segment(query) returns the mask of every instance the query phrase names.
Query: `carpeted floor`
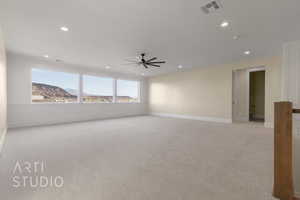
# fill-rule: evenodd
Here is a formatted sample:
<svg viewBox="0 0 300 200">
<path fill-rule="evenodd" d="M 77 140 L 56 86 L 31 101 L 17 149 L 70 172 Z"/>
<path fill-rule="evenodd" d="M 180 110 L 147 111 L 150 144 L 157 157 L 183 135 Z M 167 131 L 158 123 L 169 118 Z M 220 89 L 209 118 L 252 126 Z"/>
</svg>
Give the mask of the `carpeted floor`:
<svg viewBox="0 0 300 200">
<path fill-rule="evenodd" d="M 119 200 L 245 200 L 272 200 L 273 150 L 273 140 L 272 129 L 244 124 L 230 124 L 212 123 L 188 120 L 146 116 L 52 126 L 9 130 L 3 154 L 0 160 L 0 198 L 4 200 Z M 63 187 L 50 186 L 46 187 L 31 187 L 24 181 L 27 185 L 17 185 L 15 177 L 26 176 L 33 178 L 43 176 L 48 178 L 48 181 L 59 176 L 63 177 L 64 182 Z M 26 162 L 32 163 L 36 162 L 45 164 L 43 170 L 26 171 Z"/>
</svg>

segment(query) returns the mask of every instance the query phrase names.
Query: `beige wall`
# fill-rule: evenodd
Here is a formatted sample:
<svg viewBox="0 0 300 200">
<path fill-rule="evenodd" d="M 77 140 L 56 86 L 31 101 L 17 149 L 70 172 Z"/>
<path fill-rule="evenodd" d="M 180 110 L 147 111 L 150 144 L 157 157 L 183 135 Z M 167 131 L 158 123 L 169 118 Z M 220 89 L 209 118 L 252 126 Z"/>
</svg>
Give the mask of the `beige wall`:
<svg viewBox="0 0 300 200">
<path fill-rule="evenodd" d="M 266 58 L 242 61 L 230 64 L 226 64 L 215 66 L 209 66 L 187 71 L 153 77 L 149 79 L 149 101 L 150 111 L 153 113 L 159 113 L 181 115 L 218 119 L 231 120 L 232 118 L 232 70 L 241 69 L 253 67 L 266 66 L 266 82 L 265 111 L 266 125 L 271 126 L 273 122 L 273 102 L 280 100 L 281 92 L 281 57 L 272 57 L 270 58 Z"/>
<path fill-rule="evenodd" d="M 2 38 L 1 29 L 0 31 L 0 153 L 1 151 L 3 142 L 6 131 L 7 125 L 7 115 L 6 117 L 7 109 L 7 102 L 6 83 L 6 59 L 4 46 L 4 42 Z"/>
</svg>

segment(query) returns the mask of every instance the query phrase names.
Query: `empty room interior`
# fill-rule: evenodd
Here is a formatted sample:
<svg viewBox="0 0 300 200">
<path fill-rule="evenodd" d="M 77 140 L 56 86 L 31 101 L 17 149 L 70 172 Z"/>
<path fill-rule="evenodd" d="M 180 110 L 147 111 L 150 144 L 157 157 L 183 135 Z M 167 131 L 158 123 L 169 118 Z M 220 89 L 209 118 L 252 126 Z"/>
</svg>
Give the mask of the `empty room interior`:
<svg viewBox="0 0 300 200">
<path fill-rule="evenodd" d="M 48 1 L 26 0 L 0 0 L 0 200 L 92 200 L 96 199 L 109 200 L 199 200 L 299 200 L 300 196 L 300 14 L 300 0 L 254 0 L 250 1 L 228 0 L 117 0 L 113 1 L 101 0 L 56 0 Z"/>
</svg>

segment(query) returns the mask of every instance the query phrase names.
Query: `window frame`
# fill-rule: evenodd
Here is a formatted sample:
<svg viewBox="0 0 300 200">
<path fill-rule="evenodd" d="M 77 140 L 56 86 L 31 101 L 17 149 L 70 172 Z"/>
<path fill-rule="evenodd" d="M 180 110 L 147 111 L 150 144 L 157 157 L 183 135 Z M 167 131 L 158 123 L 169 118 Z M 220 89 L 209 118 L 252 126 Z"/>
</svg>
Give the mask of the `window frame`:
<svg viewBox="0 0 300 200">
<path fill-rule="evenodd" d="M 115 78 L 107 76 L 94 75 L 88 74 L 80 74 L 81 83 L 80 88 L 81 88 L 79 94 L 80 92 L 80 96 L 79 103 L 86 104 L 107 104 L 116 103 L 114 102 L 115 98 L 115 85 L 114 81 L 115 83 Z M 103 78 L 112 79 L 112 88 L 113 92 L 112 97 L 112 102 L 84 102 L 83 100 L 84 94 L 83 96 L 84 92 L 84 79 L 83 77 L 85 76 L 90 76 L 99 78 Z"/>
<path fill-rule="evenodd" d="M 134 79 L 118 78 L 111 76 L 102 75 L 94 74 L 76 72 L 72 71 L 55 69 L 46 67 L 31 67 L 30 70 L 30 103 L 34 105 L 43 105 L 48 104 L 63 105 L 68 104 L 66 105 L 75 104 L 140 104 L 142 101 L 142 96 L 141 98 L 142 90 L 141 92 L 142 88 L 141 86 L 143 82 L 139 79 Z M 58 72 L 76 75 L 78 78 L 78 89 L 77 87 L 78 92 L 77 97 L 77 101 L 71 102 L 33 102 L 32 93 L 32 73 L 33 69 L 43 70 L 53 72 Z M 83 76 L 86 76 L 90 76 L 102 78 L 108 78 L 112 79 L 113 85 L 113 97 L 112 102 L 83 102 L 83 95 L 84 91 L 83 90 L 84 85 Z M 135 102 L 118 102 L 117 99 L 117 85 L 118 80 L 127 81 L 132 81 L 137 82 L 138 86 L 137 90 L 138 94 L 137 101 Z"/>
<path fill-rule="evenodd" d="M 78 76 L 78 84 L 80 84 L 80 80 L 81 74 L 79 73 L 74 72 L 64 71 L 48 68 L 36 67 L 32 67 L 30 71 L 30 100 L 31 104 L 41 105 L 46 104 L 54 104 L 58 105 L 65 104 L 76 104 L 80 103 L 80 98 L 79 100 L 80 94 L 79 87 L 78 89 L 77 100 L 73 102 L 33 102 L 32 93 L 32 75 L 33 69 L 43 70 L 45 71 L 56 72 L 67 73 L 72 74 Z"/>
<path fill-rule="evenodd" d="M 115 98 L 115 103 L 124 104 L 137 104 L 141 103 L 141 82 L 140 80 L 130 79 L 126 79 L 118 78 L 116 79 L 115 80 L 115 85 L 116 89 Z M 117 90 L 118 80 L 127 81 L 132 81 L 137 82 L 138 86 L 137 90 L 138 94 L 137 101 L 135 102 L 118 102 L 117 99 L 118 95 L 117 94 Z"/>
</svg>

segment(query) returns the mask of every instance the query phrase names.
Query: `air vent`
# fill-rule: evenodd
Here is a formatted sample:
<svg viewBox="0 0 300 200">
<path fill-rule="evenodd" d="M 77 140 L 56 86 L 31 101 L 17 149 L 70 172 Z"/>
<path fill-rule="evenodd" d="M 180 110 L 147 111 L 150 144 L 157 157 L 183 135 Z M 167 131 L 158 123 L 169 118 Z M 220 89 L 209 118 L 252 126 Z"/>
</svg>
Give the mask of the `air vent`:
<svg viewBox="0 0 300 200">
<path fill-rule="evenodd" d="M 214 0 L 216 1 L 212 1 L 201 7 L 203 12 L 206 14 L 209 14 L 214 12 L 221 8 L 221 4 L 220 1 Z"/>
<path fill-rule="evenodd" d="M 56 58 L 55 62 L 63 62 L 63 60 L 57 59 Z"/>
</svg>

